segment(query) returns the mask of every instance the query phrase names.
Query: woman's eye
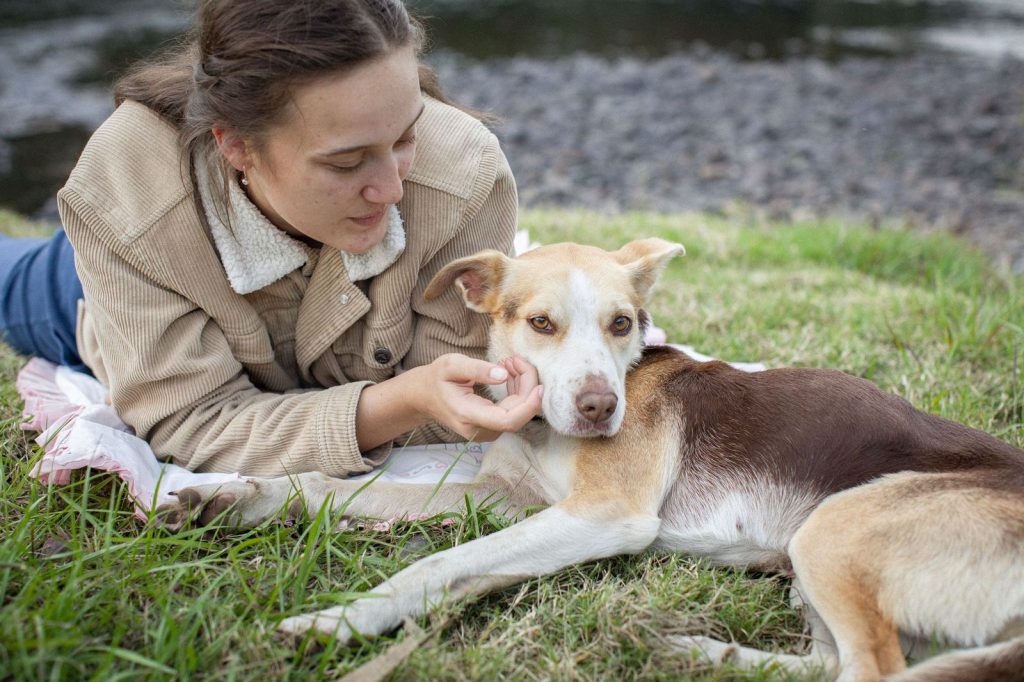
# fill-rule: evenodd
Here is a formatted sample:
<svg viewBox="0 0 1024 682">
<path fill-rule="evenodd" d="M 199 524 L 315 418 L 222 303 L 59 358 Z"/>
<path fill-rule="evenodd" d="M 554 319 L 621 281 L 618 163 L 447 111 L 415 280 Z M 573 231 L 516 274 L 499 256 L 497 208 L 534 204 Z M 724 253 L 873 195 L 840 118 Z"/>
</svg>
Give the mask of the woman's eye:
<svg viewBox="0 0 1024 682">
<path fill-rule="evenodd" d="M 361 164 L 361 162 L 353 164 L 345 165 L 338 165 L 332 164 L 328 167 L 335 172 L 344 173 L 353 171 L 359 168 Z"/>
<path fill-rule="evenodd" d="M 536 316 L 529 319 L 529 321 L 534 330 L 543 333 L 553 333 L 554 329 L 547 317 L 543 316 Z"/>
<path fill-rule="evenodd" d="M 396 143 L 396 147 L 406 147 L 414 145 L 416 141 L 416 136 L 411 136 L 406 138 L 401 139 Z"/>
<path fill-rule="evenodd" d="M 632 321 L 629 317 L 623 316 L 618 316 L 613 321 L 611 328 L 613 334 L 622 336 L 627 334 L 631 329 L 632 325 Z"/>
</svg>

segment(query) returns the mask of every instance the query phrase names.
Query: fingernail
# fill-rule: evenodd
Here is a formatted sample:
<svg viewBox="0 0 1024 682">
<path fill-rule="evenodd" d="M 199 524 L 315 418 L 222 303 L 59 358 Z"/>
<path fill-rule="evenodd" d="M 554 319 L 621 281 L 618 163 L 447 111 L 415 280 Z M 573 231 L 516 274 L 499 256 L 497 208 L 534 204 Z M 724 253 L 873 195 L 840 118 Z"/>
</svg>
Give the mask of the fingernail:
<svg viewBox="0 0 1024 682">
<path fill-rule="evenodd" d="M 504 369 L 500 367 L 492 367 L 488 375 L 493 379 L 497 381 L 504 381 L 508 376 L 508 372 Z"/>
</svg>

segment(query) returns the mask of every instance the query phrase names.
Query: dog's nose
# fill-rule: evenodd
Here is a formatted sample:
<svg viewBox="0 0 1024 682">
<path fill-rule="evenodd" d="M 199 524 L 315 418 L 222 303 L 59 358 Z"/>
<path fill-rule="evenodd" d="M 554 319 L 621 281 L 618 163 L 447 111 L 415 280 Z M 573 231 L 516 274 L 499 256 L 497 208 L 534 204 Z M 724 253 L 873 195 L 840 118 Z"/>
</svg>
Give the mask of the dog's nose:
<svg viewBox="0 0 1024 682">
<path fill-rule="evenodd" d="M 585 390 L 578 395 L 576 401 L 577 410 L 586 419 L 596 424 L 609 419 L 615 411 L 617 404 L 617 395 L 604 386 L 604 390 Z"/>
</svg>

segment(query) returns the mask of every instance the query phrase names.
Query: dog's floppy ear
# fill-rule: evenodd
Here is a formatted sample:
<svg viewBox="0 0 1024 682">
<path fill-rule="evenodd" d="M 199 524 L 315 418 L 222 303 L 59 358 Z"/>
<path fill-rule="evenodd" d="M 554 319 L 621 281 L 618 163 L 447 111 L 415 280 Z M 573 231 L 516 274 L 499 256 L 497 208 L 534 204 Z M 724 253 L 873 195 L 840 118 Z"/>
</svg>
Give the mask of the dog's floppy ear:
<svg viewBox="0 0 1024 682">
<path fill-rule="evenodd" d="M 647 238 L 633 241 L 628 243 L 612 254 L 617 260 L 628 269 L 635 289 L 642 300 L 646 301 L 651 290 L 671 258 L 685 254 L 685 249 L 681 244 L 669 242 L 659 238 Z"/>
<path fill-rule="evenodd" d="M 468 308 L 475 311 L 487 313 L 492 311 L 496 304 L 498 287 L 503 277 L 506 266 L 511 259 L 501 252 L 494 250 L 485 250 L 474 255 L 453 261 L 438 272 L 428 285 L 424 294 L 425 299 L 429 301 L 438 297 L 454 283 L 458 285 Z"/>
</svg>

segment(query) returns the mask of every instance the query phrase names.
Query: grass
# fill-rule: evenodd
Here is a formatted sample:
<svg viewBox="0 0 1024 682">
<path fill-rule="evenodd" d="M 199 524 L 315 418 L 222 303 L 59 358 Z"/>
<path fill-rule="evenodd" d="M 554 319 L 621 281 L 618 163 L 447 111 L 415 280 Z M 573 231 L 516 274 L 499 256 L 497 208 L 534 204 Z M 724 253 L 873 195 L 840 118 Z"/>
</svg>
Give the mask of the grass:
<svg viewBox="0 0 1024 682">
<path fill-rule="evenodd" d="M 325 639 L 294 645 L 273 635 L 280 617 L 349 600 L 424 554 L 473 539 L 506 523 L 487 509 L 477 509 L 454 525 L 406 523 L 386 532 L 327 532 L 331 519 L 320 518 L 293 528 L 270 524 L 250 532 L 188 530 L 174 535 L 134 519 L 122 487 L 107 474 L 81 475 L 65 487 L 44 487 L 25 475 L 38 449 L 18 427 L 20 407 L 12 382 L 23 360 L 0 346 L 0 679 L 328 679 L 351 671 L 407 636 L 403 633 L 345 648 Z M 1024 295 L 1019 278 L 992 270 L 981 256 L 954 238 L 826 223 L 756 225 L 742 215 L 722 217 L 635 214 L 611 217 L 574 211 L 529 211 L 522 222 L 542 242 L 577 240 L 614 248 L 630 238 L 654 235 L 684 242 L 689 254 L 671 265 L 651 307 L 655 322 L 666 329 L 670 339 L 728 359 L 763 361 L 770 365 L 832 366 L 868 378 L 926 410 L 984 429 L 1024 447 L 1024 397 L 1019 368 L 1024 341 Z M 575 567 L 492 594 L 462 608 L 445 626 L 423 618 L 421 625 L 435 634 L 394 671 L 392 679 L 779 679 L 775 672 L 708 671 L 666 648 L 666 634 L 707 634 L 791 652 L 805 646 L 799 616 L 786 606 L 785 580 L 712 567 L 685 557 L 652 552 Z M 46 229 L 0 213 L 0 230 L 25 234 Z"/>
</svg>

